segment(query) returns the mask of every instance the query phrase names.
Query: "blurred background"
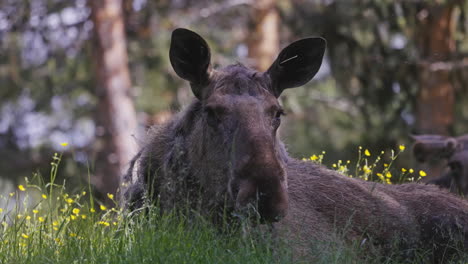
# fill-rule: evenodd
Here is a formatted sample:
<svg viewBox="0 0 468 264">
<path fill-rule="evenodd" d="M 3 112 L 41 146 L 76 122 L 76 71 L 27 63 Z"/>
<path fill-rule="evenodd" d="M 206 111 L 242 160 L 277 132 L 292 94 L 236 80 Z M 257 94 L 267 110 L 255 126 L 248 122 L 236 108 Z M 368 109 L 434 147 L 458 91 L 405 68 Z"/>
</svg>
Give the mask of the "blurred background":
<svg viewBox="0 0 468 264">
<path fill-rule="evenodd" d="M 460 135 L 468 131 L 468 37 L 467 2 L 462 0 L 223 0 L 215 1 L 191 0 L 0 0 L 0 194 L 9 192 L 28 177 L 40 175 L 48 180 L 54 152 L 64 153 L 59 170 L 59 180 L 66 180 L 71 188 L 79 188 L 89 182 L 102 194 L 115 192 L 122 172 L 142 141 L 149 126 L 163 122 L 193 99 L 188 84 L 176 76 L 167 58 L 171 31 L 178 27 L 185 27 L 197 32 L 207 40 L 212 50 L 212 63 L 216 66 L 239 62 L 265 71 L 281 49 L 292 41 L 309 36 L 323 36 L 329 43 L 321 70 L 313 80 L 304 87 L 287 90 L 281 99 L 287 113 L 280 132 L 292 155 L 301 158 L 327 151 L 324 162 L 329 165 L 339 160 L 357 159 L 358 145 L 367 148 L 373 154 L 411 144 L 410 134 L 425 134 Z M 415 166 L 410 151 L 405 151 L 398 165 L 406 167 Z"/>
</svg>

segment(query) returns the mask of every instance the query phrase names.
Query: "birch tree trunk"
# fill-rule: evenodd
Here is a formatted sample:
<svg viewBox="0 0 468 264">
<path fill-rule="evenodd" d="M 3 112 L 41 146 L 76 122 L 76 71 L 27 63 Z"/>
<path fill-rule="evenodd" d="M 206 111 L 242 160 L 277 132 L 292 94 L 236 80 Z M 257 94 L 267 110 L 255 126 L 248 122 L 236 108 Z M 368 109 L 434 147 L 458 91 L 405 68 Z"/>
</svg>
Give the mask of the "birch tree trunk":
<svg viewBox="0 0 468 264">
<path fill-rule="evenodd" d="M 250 36 L 248 43 L 249 57 L 253 59 L 255 68 L 260 71 L 266 71 L 278 54 L 279 50 L 279 16 L 276 4 L 276 0 L 257 0 L 253 6 L 252 23 L 253 32 Z"/>
<path fill-rule="evenodd" d="M 95 52 L 96 92 L 98 100 L 96 117 L 97 125 L 97 134 L 99 146 L 96 162 L 96 173 L 92 181 L 100 193 L 104 195 L 108 193 L 115 194 L 120 184 L 120 179 L 127 167 L 132 157 L 136 152 L 137 146 L 133 136 L 137 128 L 136 115 L 132 99 L 131 82 L 128 66 L 128 61 L 122 13 L 122 0 L 89 0 L 92 11 L 92 20 L 94 24 L 95 41 L 94 46 Z"/>
</svg>

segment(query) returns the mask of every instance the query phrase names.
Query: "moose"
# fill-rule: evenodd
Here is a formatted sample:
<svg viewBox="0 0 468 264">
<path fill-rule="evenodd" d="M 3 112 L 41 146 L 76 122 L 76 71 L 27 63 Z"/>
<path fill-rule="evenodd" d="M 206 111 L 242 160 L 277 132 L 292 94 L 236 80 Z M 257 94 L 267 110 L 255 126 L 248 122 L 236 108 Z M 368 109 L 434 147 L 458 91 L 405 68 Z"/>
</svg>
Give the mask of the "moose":
<svg viewBox="0 0 468 264">
<path fill-rule="evenodd" d="M 423 248 L 431 252 L 429 257 L 435 262 L 440 262 L 457 255 L 468 246 L 468 202 L 434 186 L 415 183 L 396 185 L 386 185 L 347 177 L 316 163 L 298 160 L 291 157 L 277 134 L 284 111 L 278 100 L 285 89 L 299 87 L 311 80 L 320 68 L 327 43 L 323 38 L 313 37 L 298 40 L 283 49 L 266 72 L 258 72 L 239 63 L 218 69 L 212 69 L 210 49 L 206 41 L 195 32 L 180 28 L 173 31 L 169 53 L 170 61 L 176 74 L 189 83 L 194 96 L 193 102 L 167 122 L 150 129 L 141 149 L 130 163 L 128 171 L 124 176 L 125 186 L 121 200 L 129 210 L 143 207 L 148 201 L 157 203 L 163 212 L 188 204 L 193 209 L 212 218 L 215 225 L 223 217 L 235 219 L 240 214 L 254 212 L 262 224 L 271 225 L 274 234 L 294 242 L 299 253 L 307 256 L 307 249 L 312 241 L 330 241 L 332 232 L 345 230 L 345 241 L 367 241 L 378 248 L 389 249 L 398 241 L 398 249 L 402 256 L 410 256 L 413 249 Z"/>
<path fill-rule="evenodd" d="M 433 171 L 431 177 L 426 183 L 430 184 L 434 184 L 447 189 L 454 193 L 464 196 L 468 194 L 468 135 L 464 135 L 457 137 L 451 137 L 439 135 L 415 135 L 411 137 L 416 141 L 413 145 L 413 154 L 416 160 L 421 163 L 432 164 L 439 165 L 431 167 L 440 167 L 443 171 Z"/>
</svg>

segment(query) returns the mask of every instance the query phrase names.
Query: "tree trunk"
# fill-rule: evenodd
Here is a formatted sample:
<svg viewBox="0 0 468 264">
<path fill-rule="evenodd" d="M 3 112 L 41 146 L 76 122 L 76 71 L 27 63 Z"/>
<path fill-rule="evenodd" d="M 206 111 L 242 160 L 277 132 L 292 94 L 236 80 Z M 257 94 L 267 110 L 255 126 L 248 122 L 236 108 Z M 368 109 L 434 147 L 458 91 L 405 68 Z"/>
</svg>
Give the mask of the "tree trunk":
<svg viewBox="0 0 468 264">
<path fill-rule="evenodd" d="M 419 45 L 425 62 L 420 65 L 419 84 L 419 91 L 417 96 L 416 111 L 416 132 L 422 134 L 434 134 L 449 135 L 454 121 L 454 102 L 455 98 L 453 85 L 450 79 L 450 72 L 447 70 L 438 70 L 431 67 L 433 62 L 449 60 L 455 49 L 455 41 L 454 37 L 455 27 L 454 15 L 455 5 L 447 2 L 446 4 L 433 6 L 426 9 L 420 12 L 421 18 L 420 17 L 421 24 L 419 28 Z"/>
<path fill-rule="evenodd" d="M 133 156 L 136 152 L 137 146 L 133 136 L 137 128 L 136 115 L 132 99 L 131 82 L 128 67 L 128 61 L 122 13 L 122 5 L 121 0 L 89 0 L 92 11 L 92 19 L 94 24 L 95 46 L 96 93 L 98 98 L 96 118 L 97 124 L 97 134 L 99 146 L 96 162 L 96 174 L 92 181 L 100 193 L 104 195 L 108 193 L 115 194 L 119 186 L 120 179 Z"/>
<path fill-rule="evenodd" d="M 266 71 L 278 54 L 279 50 L 279 16 L 276 4 L 276 0 L 259 0 L 254 3 L 252 18 L 253 26 L 253 31 L 248 42 L 249 56 L 254 62 L 254 66 L 257 70 Z"/>
<path fill-rule="evenodd" d="M 419 46 L 424 62 L 419 65 L 419 88 L 416 105 L 416 134 L 431 134 L 450 135 L 454 120 L 454 114 L 455 92 L 454 87 L 451 81 L 451 74 L 449 70 L 443 69 L 435 69 L 432 66 L 434 62 L 445 61 L 450 60 L 455 49 L 455 41 L 454 37 L 455 27 L 455 6 L 454 1 L 446 3 L 430 6 L 420 12 L 419 39 Z M 440 176 L 443 172 L 446 165 L 446 160 L 433 160 L 423 164 L 419 164 L 418 168 L 427 172 L 428 177 L 423 178 L 423 183 Z"/>
</svg>

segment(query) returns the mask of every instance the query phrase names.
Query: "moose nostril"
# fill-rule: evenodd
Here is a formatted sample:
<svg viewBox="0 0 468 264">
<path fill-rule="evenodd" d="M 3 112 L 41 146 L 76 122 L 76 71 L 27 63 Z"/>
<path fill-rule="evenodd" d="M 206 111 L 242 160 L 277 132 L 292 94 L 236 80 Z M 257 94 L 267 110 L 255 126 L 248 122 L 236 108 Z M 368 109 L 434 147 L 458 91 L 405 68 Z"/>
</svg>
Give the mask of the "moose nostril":
<svg viewBox="0 0 468 264">
<path fill-rule="evenodd" d="M 236 201 L 236 206 L 241 207 L 245 206 L 255 197 L 256 189 L 255 185 L 250 181 L 246 180 L 244 180 L 240 182 L 241 183 L 237 186 Z"/>
</svg>

